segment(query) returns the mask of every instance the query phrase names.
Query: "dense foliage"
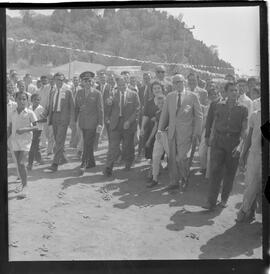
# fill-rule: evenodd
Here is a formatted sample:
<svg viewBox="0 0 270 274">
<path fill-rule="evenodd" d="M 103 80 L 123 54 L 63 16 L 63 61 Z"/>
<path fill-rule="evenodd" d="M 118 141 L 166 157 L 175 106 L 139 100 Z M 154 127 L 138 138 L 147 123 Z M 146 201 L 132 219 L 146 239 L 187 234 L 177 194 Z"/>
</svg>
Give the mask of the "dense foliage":
<svg viewBox="0 0 270 274">
<path fill-rule="evenodd" d="M 22 18 L 12 18 L 7 15 L 7 36 L 22 39 L 33 39 L 43 43 L 47 43 L 76 48 L 92 50 L 113 55 L 162 62 L 169 62 L 186 63 L 194 65 L 200 65 L 224 67 L 231 68 L 230 64 L 220 59 L 217 54 L 214 52 L 201 41 L 194 39 L 192 33 L 184 28 L 184 23 L 165 12 L 161 12 L 153 9 L 105 9 L 103 16 L 97 14 L 97 11 L 92 9 L 55 10 L 50 16 L 35 14 L 31 11 L 21 11 Z M 7 59 L 9 63 L 15 63 L 20 59 L 32 66 L 49 64 L 56 65 L 67 63 L 70 57 L 69 52 L 53 48 L 36 46 L 31 47 L 19 46 L 11 42 L 7 42 Z M 115 58 L 109 58 L 93 55 L 73 52 L 71 56 L 73 60 L 84 61 L 88 61 L 105 65 L 139 65 L 138 63 L 122 60 Z M 207 70 L 221 73 L 224 71 L 213 69 Z"/>
</svg>

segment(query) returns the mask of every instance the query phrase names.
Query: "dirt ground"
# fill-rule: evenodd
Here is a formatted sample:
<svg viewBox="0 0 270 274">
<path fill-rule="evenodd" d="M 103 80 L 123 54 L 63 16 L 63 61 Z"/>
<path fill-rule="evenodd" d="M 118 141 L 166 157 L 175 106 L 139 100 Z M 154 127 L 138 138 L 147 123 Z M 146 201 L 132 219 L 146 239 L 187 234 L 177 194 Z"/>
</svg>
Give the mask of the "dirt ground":
<svg viewBox="0 0 270 274">
<path fill-rule="evenodd" d="M 223 259 L 262 258 L 262 214 L 256 214 L 256 220 L 250 224 L 235 224 L 236 213 L 240 206 L 244 189 L 244 180 L 243 175 L 238 175 L 235 182 L 233 191 L 227 208 L 209 212 L 202 209 L 201 205 L 205 202 L 208 186 L 208 182 L 199 174 L 197 156 L 194 160 L 191 180 L 188 190 L 184 193 L 179 192 L 169 193 L 164 189 L 168 182 L 168 171 L 162 171 L 160 178 L 160 185 L 152 189 L 146 188 L 147 161 L 137 162 L 129 172 L 123 170 L 123 166 L 116 165 L 113 177 L 109 178 L 104 177 L 102 172 L 106 158 L 107 142 L 102 142 L 96 155 L 97 167 L 89 170 L 82 176 L 78 176 L 79 167 L 80 163 L 76 155 L 76 150 L 68 148 L 68 138 L 65 146 L 69 163 L 59 167 L 59 171 L 55 173 L 47 173 L 43 170 L 51 164 L 51 158 L 44 158 L 45 164 L 41 166 L 34 166 L 33 170 L 29 172 L 28 197 L 20 200 L 14 190 L 17 184 L 15 166 L 9 157 L 8 173 L 9 219 L 9 253 L 11 261 L 36 260 L 90 260 L 179 259 Z"/>
</svg>

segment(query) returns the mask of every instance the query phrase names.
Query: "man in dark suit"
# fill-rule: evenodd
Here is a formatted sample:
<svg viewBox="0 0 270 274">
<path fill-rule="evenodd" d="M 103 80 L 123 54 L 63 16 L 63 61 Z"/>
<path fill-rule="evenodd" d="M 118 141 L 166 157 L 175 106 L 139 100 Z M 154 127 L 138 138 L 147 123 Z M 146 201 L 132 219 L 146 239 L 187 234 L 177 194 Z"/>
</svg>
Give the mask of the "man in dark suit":
<svg viewBox="0 0 270 274">
<path fill-rule="evenodd" d="M 48 103 L 42 115 L 44 118 L 48 116 L 48 125 L 52 125 L 55 142 L 54 156 L 52 165 L 47 169 L 52 172 L 57 171 L 59 163 L 66 163 L 67 161 L 64 155 L 64 148 L 66 137 L 67 129 L 70 123 L 71 118 L 74 112 L 74 103 L 71 91 L 69 86 L 64 83 L 64 74 L 58 72 L 54 76 L 55 85 L 53 87 L 50 93 Z"/>
<path fill-rule="evenodd" d="M 134 136 L 137 129 L 137 121 L 140 108 L 139 96 L 136 92 L 132 91 L 127 88 L 127 84 L 124 77 L 120 76 L 117 80 L 117 89 L 114 93 L 110 103 L 109 118 L 110 116 L 110 139 L 109 150 L 108 150 L 106 167 L 104 171 L 104 175 L 111 176 L 114 163 L 117 159 L 119 155 L 120 144 L 122 141 L 122 160 L 125 161 L 125 169 L 129 171 L 133 162 L 135 149 L 134 144 Z"/>
<path fill-rule="evenodd" d="M 93 79 L 95 75 L 93 72 L 87 71 L 80 75 L 82 89 L 78 90 L 75 100 L 75 121 L 79 120 L 79 126 L 82 131 L 83 135 L 83 153 L 81 167 L 84 171 L 85 168 L 91 168 L 96 166 L 94 156 L 94 145 L 96 134 L 101 132 L 103 125 L 103 109 L 102 96 L 100 92 L 93 87 L 94 83 Z"/>
</svg>

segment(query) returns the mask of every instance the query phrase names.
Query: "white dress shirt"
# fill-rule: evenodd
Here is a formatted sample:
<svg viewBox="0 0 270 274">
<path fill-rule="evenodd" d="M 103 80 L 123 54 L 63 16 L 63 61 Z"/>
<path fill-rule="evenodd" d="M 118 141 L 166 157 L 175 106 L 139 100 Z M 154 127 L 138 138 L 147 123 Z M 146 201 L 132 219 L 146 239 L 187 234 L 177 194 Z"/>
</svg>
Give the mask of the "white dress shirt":
<svg viewBox="0 0 270 274">
<path fill-rule="evenodd" d="M 249 119 L 253 111 L 253 102 L 245 93 L 241 95 L 240 95 L 238 99 L 239 104 L 244 106 L 247 107 L 248 111 L 248 119 Z"/>
</svg>

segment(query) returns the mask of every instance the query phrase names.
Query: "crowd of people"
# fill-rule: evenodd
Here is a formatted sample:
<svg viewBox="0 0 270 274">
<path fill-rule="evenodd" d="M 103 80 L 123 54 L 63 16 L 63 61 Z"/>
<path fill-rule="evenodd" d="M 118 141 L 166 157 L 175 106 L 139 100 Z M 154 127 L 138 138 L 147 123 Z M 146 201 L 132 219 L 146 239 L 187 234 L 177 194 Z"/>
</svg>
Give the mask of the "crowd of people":
<svg viewBox="0 0 270 274">
<path fill-rule="evenodd" d="M 70 147 L 75 148 L 78 157 L 81 161 L 80 168 L 81 173 L 96 166 L 95 153 L 101 140 L 105 138 L 109 141 L 106 162 L 103 172 L 104 176 L 112 176 L 114 163 L 123 163 L 126 171 L 130 170 L 135 160 L 139 161 L 145 158 L 149 160 L 149 172 L 147 176 L 147 187 L 152 188 L 159 184 L 159 177 L 162 159 L 167 164 L 169 183 L 166 189 L 170 191 L 179 189 L 186 190 L 190 179 L 190 170 L 194 154 L 198 150 L 202 175 L 209 181 L 209 190 L 206 202 L 202 207 L 208 210 L 214 210 L 217 206 L 226 208 L 237 171 L 244 172 L 246 187 L 241 207 L 235 219 L 239 222 L 251 222 L 255 217 L 255 211 L 260 202 L 261 182 L 261 149 L 263 140 L 260 131 L 261 121 L 260 82 L 255 78 L 237 78 L 229 73 L 224 79 L 201 79 L 192 71 L 187 75 L 176 74 L 168 77 L 164 66 L 157 66 L 154 72 L 144 72 L 142 82 L 128 71 L 123 71 L 119 76 L 102 70 L 96 74 L 88 70 L 70 80 L 66 79 L 63 73 L 59 72 L 53 75 L 43 75 L 33 84 L 31 75 L 27 73 L 22 80 L 14 69 L 7 76 L 7 124 L 8 148 L 16 165 L 19 184 L 16 190 L 23 198 L 27 194 L 27 173 L 32 171 L 34 161 L 43 165 L 40 147 L 45 147 L 47 155 L 53 155 L 52 165 L 47 168 L 47 172 L 57 172 L 58 166 L 68 162 L 65 153 L 65 144 L 68 127 L 71 131 Z M 216 201 L 221 189 L 221 201 Z"/>
</svg>

